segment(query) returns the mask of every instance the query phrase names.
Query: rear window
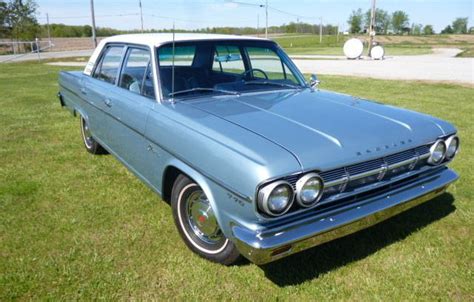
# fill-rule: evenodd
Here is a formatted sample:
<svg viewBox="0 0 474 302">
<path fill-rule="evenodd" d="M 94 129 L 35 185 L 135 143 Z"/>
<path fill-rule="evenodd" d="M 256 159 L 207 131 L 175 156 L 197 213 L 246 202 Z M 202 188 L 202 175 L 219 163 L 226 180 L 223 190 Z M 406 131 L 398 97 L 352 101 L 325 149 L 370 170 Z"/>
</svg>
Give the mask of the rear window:
<svg viewBox="0 0 474 302">
<path fill-rule="evenodd" d="M 94 73 L 93 77 L 106 82 L 113 84 L 115 84 L 121 62 L 123 50 L 123 46 L 112 46 L 107 48 L 98 65 Z"/>
<path fill-rule="evenodd" d="M 195 56 L 196 46 L 176 46 L 174 49 L 174 66 L 191 66 L 193 62 Z M 173 45 L 165 46 L 159 48 L 158 52 L 159 58 L 159 62 L 160 66 L 171 66 L 173 62 Z"/>
</svg>

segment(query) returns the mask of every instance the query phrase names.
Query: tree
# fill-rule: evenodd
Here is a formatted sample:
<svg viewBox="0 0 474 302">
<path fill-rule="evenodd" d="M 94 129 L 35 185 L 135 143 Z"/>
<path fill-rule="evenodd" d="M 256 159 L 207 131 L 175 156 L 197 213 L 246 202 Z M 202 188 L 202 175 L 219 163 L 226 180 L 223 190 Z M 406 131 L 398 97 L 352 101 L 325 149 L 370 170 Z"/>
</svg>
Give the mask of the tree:
<svg viewBox="0 0 474 302">
<path fill-rule="evenodd" d="M 434 34 L 434 30 L 432 25 L 425 25 L 423 29 L 423 34 L 426 35 L 432 35 Z"/>
<path fill-rule="evenodd" d="M 20 0 L 11 0 L 7 5 L 6 25 L 10 27 L 11 31 L 11 38 L 18 40 L 33 40 L 37 35 L 40 29 L 37 21 L 35 16 L 37 7 L 36 1 L 32 0 L 28 0 L 24 1 Z"/>
<path fill-rule="evenodd" d="M 7 23 L 6 24 L 7 18 L 7 12 L 8 14 L 7 7 L 7 3 L 4 1 L 2 1 L 0 0 L 0 38 L 5 37 L 8 35 L 9 29 Z"/>
<path fill-rule="evenodd" d="M 376 10 L 375 17 L 375 25 L 374 25 L 376 33 L 381 33 L 386 34 L 391 22 L 391 17 L 388 12 L 382 9 L 377 8 Z M 367 11 L 364 16 L 364 24 L 365 28 L 369 29 L 370 25 L 371 14 L 371 10 L 367 10 Z"/>
<path fill-rule="evenodd" d="M 353 10 L 347 22 L 349 22 L 348 23 L 350 27 L 350 32 L 353 33 L 358 33 L 360 32 L 362 28 L 363 14 L 361 9 L 359 8 L 357 11 Z"/>
<path fill-rule="evenodd" d="M 441 34 L 450 34 L 454 33 L 454 32 L 451 26 L 449 25 L 445 27 L 441 32 Z"/>
<path fill-rule="evenodd" d="M 467 31 L 468 18 L 467 17 L 465 18 L 457 18 L 453 21 L 452 26 L 453 32 L 457 34 L 465 34 L 469 31 Z"/>
<path fill-rule="evenodd" d="M 394 11 L 392 15 L 392 26 L 395 33 L 399 34 L 403 32 L 405 28 L 409 26 L 409 18 L 408 14 L 403 11 Z"/>
<path fill-rule="evenodd" d="M 421 24 L 417 24 L 413 23 L 412 26 L 412 35 L 421 35 L 422 33 L 423 25 Z"/>
</svg>

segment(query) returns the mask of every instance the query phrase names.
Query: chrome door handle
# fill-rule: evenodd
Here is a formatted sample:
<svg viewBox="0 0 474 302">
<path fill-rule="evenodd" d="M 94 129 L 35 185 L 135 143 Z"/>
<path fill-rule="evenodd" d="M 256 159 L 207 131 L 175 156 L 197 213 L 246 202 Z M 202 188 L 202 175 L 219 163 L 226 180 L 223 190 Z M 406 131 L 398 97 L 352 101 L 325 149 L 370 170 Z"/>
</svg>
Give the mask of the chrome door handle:
<svg viewBox="0 0 474 302">
<path fill-rule="evenodd" d="M 80 90 L 80 91 L 83 95 L 87 95 L 87 92 L 86 88 L 82 87 Z"/>
<path fill-rule="evenodd" d="M 104 103 L 107 107 L 111 107 L 112 105 L 112 104 L 111 100 L 107 98 L 108 99 L 104 99 Z"/>
</svg>

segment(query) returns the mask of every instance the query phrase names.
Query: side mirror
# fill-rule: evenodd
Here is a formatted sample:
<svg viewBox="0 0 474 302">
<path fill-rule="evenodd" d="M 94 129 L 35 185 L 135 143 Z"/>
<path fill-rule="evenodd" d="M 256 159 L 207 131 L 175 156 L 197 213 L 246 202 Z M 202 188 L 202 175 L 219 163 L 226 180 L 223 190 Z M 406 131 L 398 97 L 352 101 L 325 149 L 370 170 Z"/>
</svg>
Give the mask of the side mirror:
<svg viewBox="0 0 474 302">
<path fill-rule="evenodd" d="M 321 81 L 317 79 L 319 78 L 317 76 L 316 74 L 312 74 L 310 77 L 310 79 L 309 84 L 311 88 L 315 88 L 319 85 Z"/>
</svg>

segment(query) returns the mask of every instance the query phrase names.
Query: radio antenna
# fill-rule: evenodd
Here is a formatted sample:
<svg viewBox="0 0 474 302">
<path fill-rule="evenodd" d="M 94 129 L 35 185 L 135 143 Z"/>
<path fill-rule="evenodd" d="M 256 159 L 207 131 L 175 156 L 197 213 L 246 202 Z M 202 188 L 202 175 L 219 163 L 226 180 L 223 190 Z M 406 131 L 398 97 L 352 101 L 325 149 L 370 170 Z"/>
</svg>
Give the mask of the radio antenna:
<svg viewBox="0 0 474 302">
<path fill-rule="evenodd" d="M 173 21 L 173 30 L 172 34 L 173 38 L 172 45 L 172 82 L 172 93 L 171 95 L 174 100 L 175 81 L 175 24 Z"/>
</svg>

